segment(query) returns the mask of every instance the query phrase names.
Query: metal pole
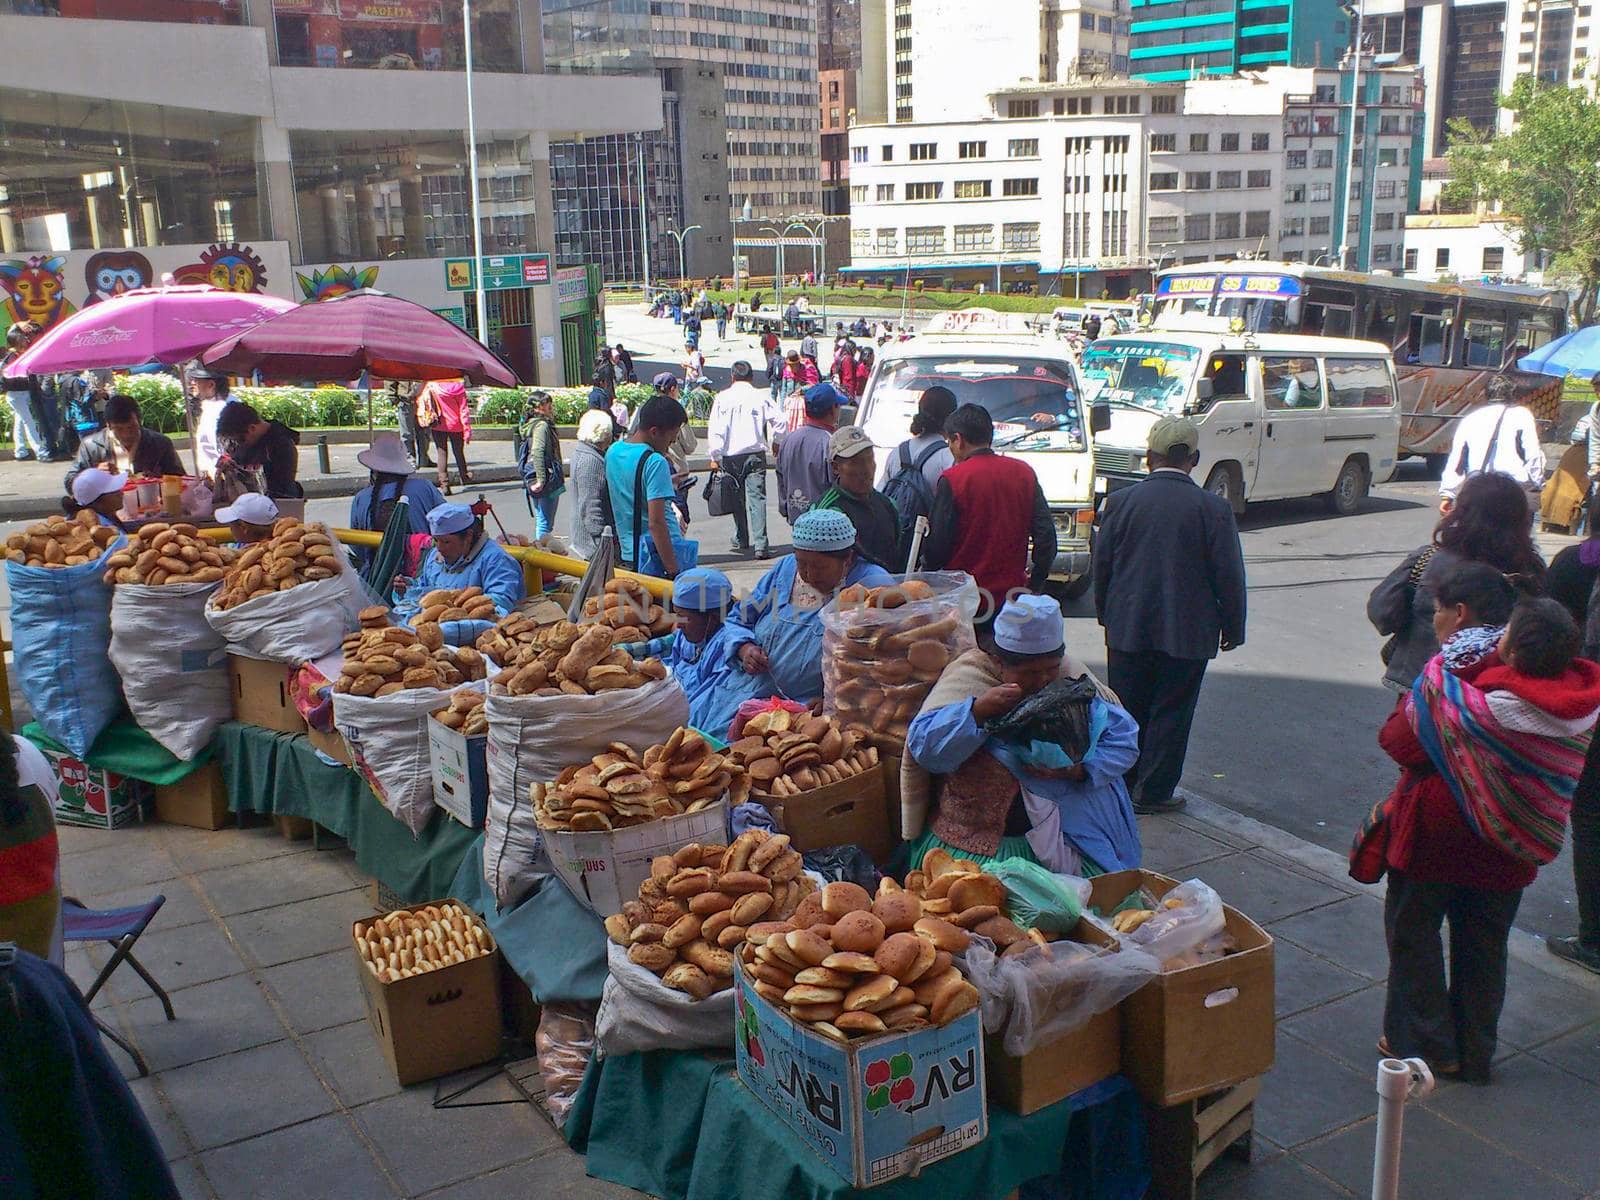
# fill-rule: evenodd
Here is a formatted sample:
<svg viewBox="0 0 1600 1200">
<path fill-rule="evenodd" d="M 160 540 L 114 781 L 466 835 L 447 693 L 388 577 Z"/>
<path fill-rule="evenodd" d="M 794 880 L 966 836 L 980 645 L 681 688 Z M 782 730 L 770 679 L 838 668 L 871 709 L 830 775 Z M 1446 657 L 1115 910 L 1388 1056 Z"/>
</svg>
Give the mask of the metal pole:
<svg viewBox="0 0 1600 1200">
<path fill-rule="evenodd" d="M 648 301 L 651 286 L 650 277 L 650 252 L 648 236 L 648 217 L 646 202 L 643 134 L 639 133 L 637 137 L 638 156 L 637 160 L 642 264 L 645 296 Z"/>
<path fill-rule="evenodd" d="M 478 339 L 482 345 L 488 346 L 488 324 L 483 267 L 482 232 L 479 193 L 478 160 L 473 93 L 473 48 L 470 0 L 462 0 L 463 40 L 465 59 L 465 73 L 471 207 L 474 265 L 475 295 Z"/>
<path fill-rule="evenodd" d="M 679 234 L 677 238 L 679 251 L 680 265 L 680 286 L 686 279 L 686 269 L 685 246 L 686 233 L 684 234 Z"/>
<path fill-rule="evenodd" d="M 820 256 L 821 266 L 821 277 L 820 282 L 822 290 L 821 306 L 822 310 L 822 322 L 825 335 L 828 329 L 827 316 L 827 298 L 828 288 L 826 272 L 826 217 L 819 221 Z"/>
<path fill-rule="evenodd" d="M 1408 1099 L 1422 1099 L 1432 1092 L 1434 1084 L 1432 1074 L 1423 1060 L 1415 1058 L 1407 1059 L 1386 1058 L 1379 1061 L 1376 1088 L 1379 1096 L 1373 1169 L 1372 1200 L 1398 1200 L 1400 1178 L 1400 1157 L 1403 1129 L 1404 1107 Z"/>
<path fill-rule="evenodd" d="M 1340 207 L 1341 229 L 1339 244 L 1339 269 L 1350 269 L 1346 256 L 1348 249 L 1350 188 L 1355 170 L 1355 154 L 1356 148 L 1355 125 L 1360 97 L 1362 34 L 1364 11 L 1364 0 L 1356 0 L 1356 17 L 1353 44 L 1352 87 L 1348 136 L 1347 167 L 1347 179 Z M 1367 182 L 1363 177 L 1362 185 L 1365 190 Z"/>
</svg>

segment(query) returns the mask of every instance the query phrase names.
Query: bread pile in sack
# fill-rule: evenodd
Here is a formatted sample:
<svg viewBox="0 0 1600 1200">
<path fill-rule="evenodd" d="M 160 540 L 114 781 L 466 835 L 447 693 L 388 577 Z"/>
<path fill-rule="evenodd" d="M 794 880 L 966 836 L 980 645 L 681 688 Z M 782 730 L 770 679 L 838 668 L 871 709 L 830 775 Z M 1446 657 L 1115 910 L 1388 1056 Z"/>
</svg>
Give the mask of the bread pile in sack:
<svg viewBox="0 0 1600 1200">
<path fill-rule="evenodd" d="M 8 560 L 33 567 L 62 567 L 82 565 L 94 560 L 117 538 L 118 532 L 114 527 L 101 525 L 92 509 L 84 509 L 71 519 L 59 514 L 52 514 L 46 521 L 32 525 L 26 531 L 9 535 L 6 542 L 6 556 Z"/>
<path fill-rule="evenodd" d="M 518 696 L 593 695 L 612 690 L 637 688 L 669 677 L 666 667 L 657 657 L 635 660 L 623 650 L 614 648 L 613 630 L 603 625 L 580 626 L 564 620 L 535 628 L 527 639 L 516 642 L 508 657 L 496 659 L 505 668 L 491 679 L 491 694 Z"/>
<path fill-rule="evenodd" d="M 151 585 L 212 583 L 222 580 L 239 553 L 230 547 L 217 545 L 199 536 L 198 527 L 185 523 L 151 522 L 130 534 L 128 545 L 112 554 L 106 561 L 104 576 L 106 583 Z M 114 536 L 115 531 L 105 527 L 104 532 Z"/>
<path fill-rule="evenodd" d="M 656 602 L 646 588 L 634 579 L 614 578 L 606 583 L 603 595 L 586 600 L 583 611 L 586 621 L 604 625 L 612 629 L 614 645 L 622 645 L 642 642 L 671 633 L 675 627 L 674 618 Z"/>
<path fill-rule="evenodd" d="M 735 805 L 748 797 L 749 784 L 738 764 L 713 749 L 698 732 L 681 726 L 662 745 L 648 748 L 641 757 L 623 743 L 613 743 L 587 763 L 566 767 L 554 783 L 535 783 L 529 788 L 537 822 L 542 828 L 576 832 L 610 830 L 708 808 L 726 794 Z"/>
<path fill-rule="evenodd" d="M 303 583 L 334 578 L 337 573 L 338 551 L 327 533 L 307 526 L 296 518 L 284 517 L 273 523 L 271 539 L 250 546 L 240 552 L 223 575 L 223 586 L 212 600 L 212 605 L 219 610 L 226 610 L 252 599 L 291 589 Z"/>
<path fill-rule="evenodd" d="M 347 635 L 342 642 L 344 660 L 340 676 L 334 683 L 334 691 L 361 696 L 381 697 L 412 688 L 449 688 L 483 678 L 487 669 L 482 655 L 471 647 L 430 646 L 424 638 L 424 629 L 415 631 L 390 624 L 389 609 L 373 605 L 359 612 L 360 630 Z"/>
</svg>

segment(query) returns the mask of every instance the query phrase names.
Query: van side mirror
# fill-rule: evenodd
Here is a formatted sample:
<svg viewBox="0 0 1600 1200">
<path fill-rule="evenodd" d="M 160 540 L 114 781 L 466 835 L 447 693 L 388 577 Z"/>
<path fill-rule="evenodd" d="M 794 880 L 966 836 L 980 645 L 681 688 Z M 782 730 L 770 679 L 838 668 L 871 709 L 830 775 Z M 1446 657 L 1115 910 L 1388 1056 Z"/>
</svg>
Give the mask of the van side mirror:
<svg viewBox="0 0 1600 1200">
<path fill-rule="evenodd" d="M 1096 434 L 1108 431 L 1111 427 L 1111 416 L 1109 404 L 1103 403 L 1092 404 L 1090 411 L 1090 426 L 1091 434 Z"/>
<path fill-rule="evenodd" d="M 1214 381 L 1206 377 L 1196 381 L 1196 398 L 1203 402 L 1210 401 L 1214 394 Z"/>
</svg>

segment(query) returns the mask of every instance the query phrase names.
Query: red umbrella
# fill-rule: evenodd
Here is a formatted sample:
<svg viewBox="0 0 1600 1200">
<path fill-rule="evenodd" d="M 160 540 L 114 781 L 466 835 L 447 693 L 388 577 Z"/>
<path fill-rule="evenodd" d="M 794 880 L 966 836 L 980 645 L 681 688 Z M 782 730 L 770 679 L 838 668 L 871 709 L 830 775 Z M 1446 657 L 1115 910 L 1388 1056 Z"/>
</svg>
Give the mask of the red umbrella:
<svg viewBox="0 0 1600 1200">
<path fill-rule="evenodd" d="M 363 288 L 322 302 L 305 304 L 218 342 L 200 356 L 205 365 L 242 376 L 258 370 L 271 379 L 352 379 L 366 371 L 377 378 L 425 381 L 466 377 L 471 383 L 516 387 L 519 382 L 511 366 L 464 331 L 421 305 L 383 292 Z"/>
</svg>

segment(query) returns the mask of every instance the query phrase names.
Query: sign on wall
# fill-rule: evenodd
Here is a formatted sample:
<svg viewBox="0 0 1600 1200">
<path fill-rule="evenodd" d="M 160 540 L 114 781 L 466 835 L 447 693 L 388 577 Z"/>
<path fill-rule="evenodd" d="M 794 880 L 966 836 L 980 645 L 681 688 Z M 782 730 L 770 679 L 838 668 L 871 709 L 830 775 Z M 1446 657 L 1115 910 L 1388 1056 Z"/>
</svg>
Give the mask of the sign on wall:
<svg viewBox="0 0 1600 1200">
<path fill-rule="evenodd" d="M 549 254 L 523 254 L 519 255 L 483 256 L 484 291 L 508 290 L 551 283 L 551 259 Z M 453 258 L 445 260 L 446 287 L 453 292 L 475 290 L 474 273 L 474 258 Z"/>
</svg>

